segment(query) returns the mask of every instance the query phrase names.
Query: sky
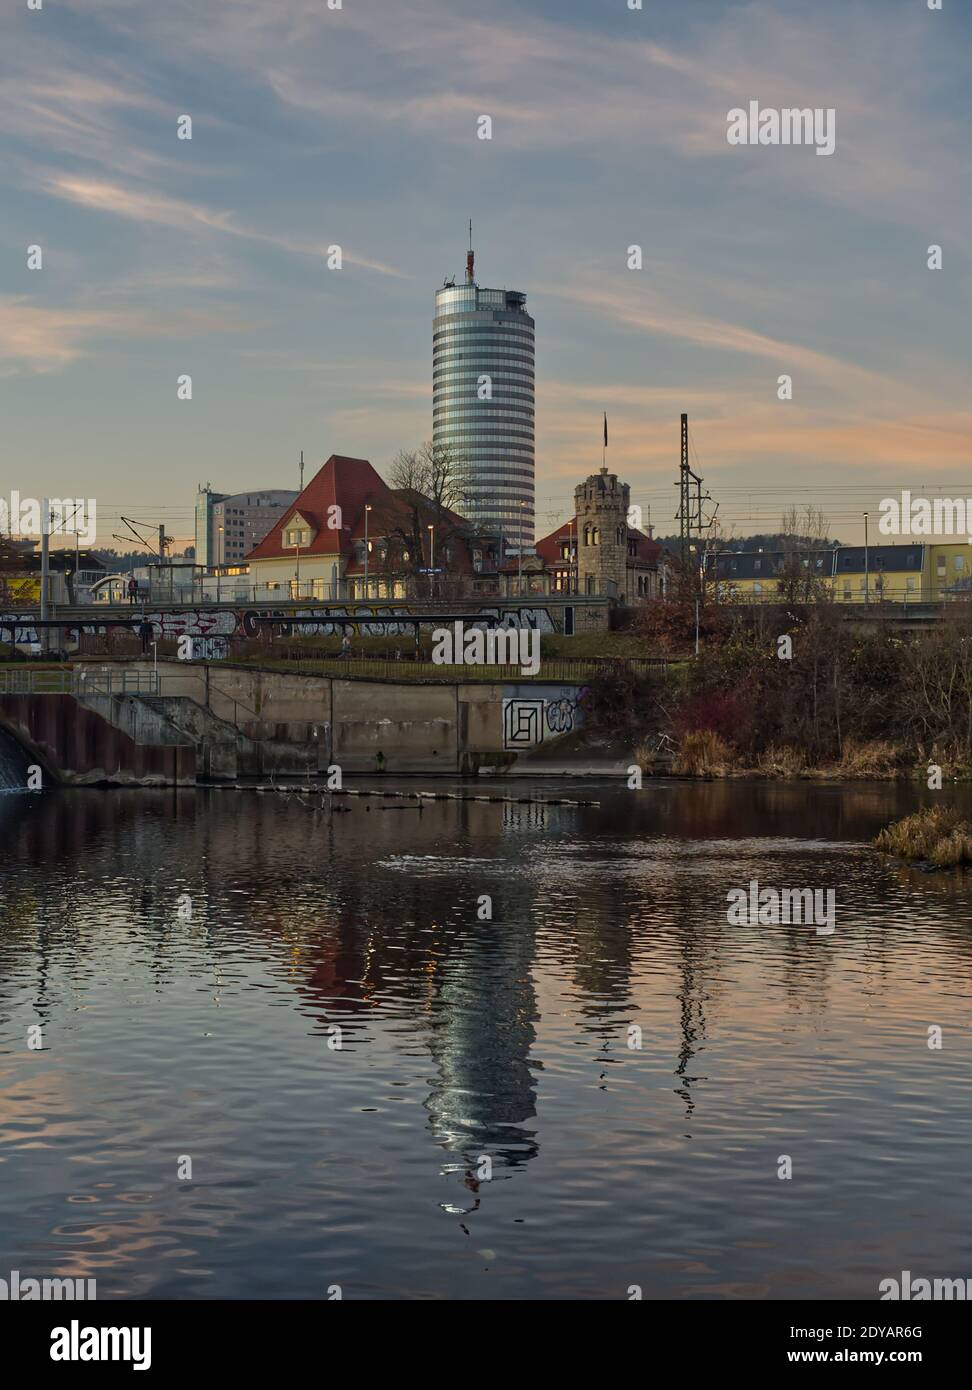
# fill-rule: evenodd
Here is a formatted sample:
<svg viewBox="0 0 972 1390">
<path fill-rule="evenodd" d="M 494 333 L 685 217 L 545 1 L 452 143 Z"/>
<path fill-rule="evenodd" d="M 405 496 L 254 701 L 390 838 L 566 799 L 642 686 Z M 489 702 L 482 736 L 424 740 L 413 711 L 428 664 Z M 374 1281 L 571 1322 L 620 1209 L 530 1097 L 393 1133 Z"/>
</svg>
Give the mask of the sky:
<svg viewBox="0 0 972 1390">
<path fill-rule="evenodd" d="M 125 514 L 189 542 L 197 483 L 225 492 L 297 485 L 301 449 L 311 472 L 333 452 L 368 458 L 378 469 L 431 435 L 431 324 L 435 288 L 463 271 L 471 217 L 479 284 L 523 290 L 537 326 L 537 534 L 566 518 L 574 484 L 601 465 L 602 412 L 609 414 L 609 460 L 661 535 L 675 531 L 680 412 L 689 413 L 693 458 L 729 535 L 777 529 L 784 507 L 818 505 L 845 544 L 862 538 L 862 512 L 905 487 L 972 497 L 969 135 L 972 17 L 964 0 L 832 0 L 645 0 L 641 11 L 611 0 L 341 0 L 137 0 L 5 0 L 0 17 L 3 196 L 0 207 L 0 494 L 96 498 L 99 545 L 111 545 Z M 834 108 L 836 149 L 728 144 L 727 112 L 755 100 L 763 107 Z M 179 376 L 192 376 L 192 401 L 176 398 Z M 942 270 L 927 268 L 929 245 L 942 246 Z M 792 401 L 777 398 L 780 375 L 792 376 Z M 328 246 L 342 247 L 342 269 L 327 269 Z M 42 247 L 43 268 L 28 270 L 28 246 Z M 477 139 L 480 115 L 492 117 L 492 140 Z M 177 139 L 181 116 L 192 117 L 192 140 Z M 631 245 L 642 247 L 642 269 L 628 268 Z"/>
</svg>

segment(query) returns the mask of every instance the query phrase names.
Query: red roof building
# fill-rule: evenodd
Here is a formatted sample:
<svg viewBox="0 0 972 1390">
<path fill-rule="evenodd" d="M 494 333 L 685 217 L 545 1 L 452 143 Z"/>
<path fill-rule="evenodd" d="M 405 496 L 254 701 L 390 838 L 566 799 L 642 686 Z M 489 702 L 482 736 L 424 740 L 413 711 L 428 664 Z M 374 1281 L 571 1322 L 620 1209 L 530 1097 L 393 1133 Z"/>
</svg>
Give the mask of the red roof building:
<svg viewBox="0 0 972 1390">
<path fill-rule="evenodd" d="M 458 514 L 409 489 L 391 489 L 367 460 L 333 454 L 265 537 L 245 558 L 257 598 L 307 597 L 329 599 L 390 599 L 411 597 L 413 592 L 424 592 L 431 575 L 439 598 L 456 588 L 475 593 L 497 594 L 496 563 L 499 552 L 499 538 L 478 536 L 470 522 Z"/>
</svg>

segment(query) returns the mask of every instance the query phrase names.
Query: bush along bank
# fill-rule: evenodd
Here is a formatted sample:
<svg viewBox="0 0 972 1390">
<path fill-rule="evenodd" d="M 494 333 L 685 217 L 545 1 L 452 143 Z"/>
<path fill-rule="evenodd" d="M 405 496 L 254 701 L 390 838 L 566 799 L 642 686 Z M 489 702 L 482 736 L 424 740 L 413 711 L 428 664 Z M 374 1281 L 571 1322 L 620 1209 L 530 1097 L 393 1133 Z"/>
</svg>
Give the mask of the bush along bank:
<svg viewBox="0 0 972 1390">
<path fill-rule="evenodd" d="M 902 635 L 890 625 L 861 633 L 854 630 L 830 601 L 727 611 L 710 606 L 699 653 L 644 677 L 622 672 L 591 683 L 591 719 L 605 732 L 626 738 L 643 770 L 695 777 L 760 776 L 782 778 L 888 779 L 972 780 L 972 604 L 955 603 L 931 632 Z M 687 605 L 659 605 L 645 626 L 663 624 L 671 655 L 679 655 L 677 613 Z"/>
</svg>

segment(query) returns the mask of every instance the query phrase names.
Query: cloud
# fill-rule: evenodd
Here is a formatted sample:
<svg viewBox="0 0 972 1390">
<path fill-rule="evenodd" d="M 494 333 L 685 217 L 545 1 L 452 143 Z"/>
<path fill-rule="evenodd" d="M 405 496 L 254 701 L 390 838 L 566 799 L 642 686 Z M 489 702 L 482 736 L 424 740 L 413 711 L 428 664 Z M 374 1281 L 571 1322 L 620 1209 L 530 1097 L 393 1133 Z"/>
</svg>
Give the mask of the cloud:
<svg viewBox="0 0 972 1390">
<path fill-rule="evenodd" d="M 5 376 L 24 370 L 40 374 L 57 371 L 93 352 L 96 341 L 107 337 L 150 338 L 191 335 L 241 330 L 240 321 L 193 310 L 174 311 L 161 317 L 157 313 L 132 310 L 109 310 L 80 307 L 51 308 L 37 304 L 25 296 L 0 296 L 0 370 Z"/>
<path fill-rule="evenodd" d="M 231 212 L 213 210 L 201 204 L 151 191 L 142 191 L 110 182 L 61 173 L 50 173 L 39 180 L 42 191 L 90 210 L 120 216 L 142 224 L 155 224 L 179 230 L 201 229 L 270 245 L 279 250 L 307 257 L 324 258 L 328 253 L 328 242 L 316 244 L 285 236 L 267 233 L 240 223 Z M 344 262 L 387 276 L 405 279 L 412 278 L 394 267 L 342 247 Z"/>
</svg>

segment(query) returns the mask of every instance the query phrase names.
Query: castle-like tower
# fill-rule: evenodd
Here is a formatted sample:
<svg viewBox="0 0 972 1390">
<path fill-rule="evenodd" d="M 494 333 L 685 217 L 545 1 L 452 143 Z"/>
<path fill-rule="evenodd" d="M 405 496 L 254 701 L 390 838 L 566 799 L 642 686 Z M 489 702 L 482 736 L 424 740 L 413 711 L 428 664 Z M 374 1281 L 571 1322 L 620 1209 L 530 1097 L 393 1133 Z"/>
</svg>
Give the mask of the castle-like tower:
<svg viewBox="0 0 972 1390">
<path fill-rule="evenodd" d="M 626 569 L 628 546 L 628 517 L 630 489 L 605 467 L 575 488 L 575 500 L 577 551 L 577 589 L 580 594 L 613 594 L 624 597 L 626 590 Z"/>
</svg>

